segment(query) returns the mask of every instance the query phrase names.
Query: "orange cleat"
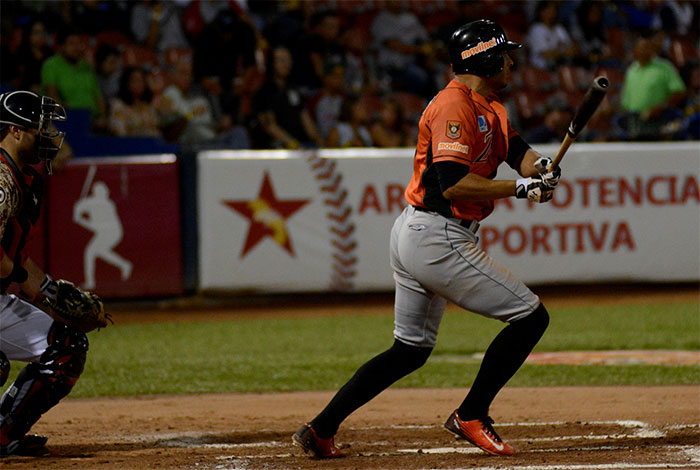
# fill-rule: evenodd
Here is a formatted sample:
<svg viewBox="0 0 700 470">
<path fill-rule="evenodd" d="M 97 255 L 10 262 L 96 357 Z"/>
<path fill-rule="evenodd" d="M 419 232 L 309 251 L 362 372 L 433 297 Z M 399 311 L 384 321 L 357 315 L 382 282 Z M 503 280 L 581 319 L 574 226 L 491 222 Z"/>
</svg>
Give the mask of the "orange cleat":
<svg viewBox="0 0 700 470">
<path fill-rule="evenodd" d="M 455 410 L 444 424 L 445 428 L 456 435 L 467 440 L 489 454 L 510 456 L 515 454 L 515 448 L 502 441 L 492 426 L 493 420 L 489 417 L 467 421 L 462 421 Z"/>
<path fill-rule="evenodd" d="M 344 456 L 339 449 L 334 443 L 334 438 L 321 439 L 317 436 L 315 430 L 307 423 L 300 427 L 292 437 L 294 443 L 302 447 L 305 453 L 312 452 L 316 458 L 322 459 L 339 458 Z"/>
</svg>

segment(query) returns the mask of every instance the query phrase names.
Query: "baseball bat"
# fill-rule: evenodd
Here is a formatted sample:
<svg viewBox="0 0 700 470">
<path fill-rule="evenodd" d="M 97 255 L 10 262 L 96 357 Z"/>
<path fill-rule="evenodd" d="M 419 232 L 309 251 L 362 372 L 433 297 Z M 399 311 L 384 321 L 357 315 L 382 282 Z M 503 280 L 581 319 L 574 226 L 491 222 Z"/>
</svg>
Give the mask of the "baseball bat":
<svg viewBox="0 0 700 470">
<path fill-rule="evenodd" d="M 95 164 L 88 167 L 88 172 L 80 194 L 80 200 L 86 197 L 91 186 L 97 169 Z"/>
<path fill-rule="evenodd" d="M 609 86 L 609 81 L 605 76 L 600 76 L 595 78 L 584 96 L 583 100 L 569 125 L 567 133 L 557 153 L 554 158 L 550 168 L 553 169 L 557 167 L 570 146 L 578 136 L 599 106 L 608 90 Z"/>
</svg>

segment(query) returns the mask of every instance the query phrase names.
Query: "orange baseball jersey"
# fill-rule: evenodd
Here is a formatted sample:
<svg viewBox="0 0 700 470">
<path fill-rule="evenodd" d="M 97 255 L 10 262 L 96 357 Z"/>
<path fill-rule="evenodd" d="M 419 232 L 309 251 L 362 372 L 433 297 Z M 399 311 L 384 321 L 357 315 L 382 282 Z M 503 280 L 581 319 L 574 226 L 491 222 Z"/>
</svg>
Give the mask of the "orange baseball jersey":
<svg viewBox="0 0 700 470">
<path fill-rule="evenodd" d="M 508 140 L 519 135 L 511 127 L 504 107 L 494 94 L 486 98 L 455 80 L 453 80 L 433 98 L 424 111 L 419 123 L 419 131 L 412 178 L 405 191 L 405 198 L 409 204 L 430 209 L 447 217 L 482 220 L 492 212 L 494 207 L 494 201 L 462 201 L 448 200 L 443 197 L 434 163 L 444 161 L 456 162 L 469 166 L 469 172 L 491 179 L 495 178 L 498 166 L 508 158 Z M 517 168 L 521 162 L 508 160 L 510 167 Z"/>
</svg>

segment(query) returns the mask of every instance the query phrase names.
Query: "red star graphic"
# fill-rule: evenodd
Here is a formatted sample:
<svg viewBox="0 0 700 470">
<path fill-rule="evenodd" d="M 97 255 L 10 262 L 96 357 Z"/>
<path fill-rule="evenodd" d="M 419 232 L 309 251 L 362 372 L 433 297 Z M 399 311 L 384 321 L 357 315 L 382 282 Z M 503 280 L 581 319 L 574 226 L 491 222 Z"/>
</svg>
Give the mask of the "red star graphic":
<svg viewBox="0 0 700 470">
<path fill-rule="evenodd" d="M 223 200 L 223 203 L 249 220 L 250 224 L 246 240 L 241 256 L 242 258 L 266 237 L 272 238 L 275 242 L 286 250 L 291 256 L 295 256 L 290 237 L 286 225 L 286 220 L 311 200 L 277 200 L 268 172 L 266 171 L 258 196 L 255 200 L 232 201 Z"/>
</svg>

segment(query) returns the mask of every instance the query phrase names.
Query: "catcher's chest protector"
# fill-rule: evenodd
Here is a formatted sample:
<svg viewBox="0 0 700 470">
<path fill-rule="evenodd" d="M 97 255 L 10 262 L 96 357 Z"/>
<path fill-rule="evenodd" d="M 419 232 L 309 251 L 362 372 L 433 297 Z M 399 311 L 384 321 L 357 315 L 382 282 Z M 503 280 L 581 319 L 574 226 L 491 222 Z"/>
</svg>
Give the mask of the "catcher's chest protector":
<svg viewBox="0 0 700 470">
<path fill-rule="evenodd" d="M 9 168 L 14 182 L 20 193 L 18 213 L 7 221 L 0 245 L 7 256 L 11 258 L 16 265 L 22 265 L 26 256 L 24 250 L 31 237 L 31 232 L 39 218 L 42 204 L 43 182 L 40 175 L 31 167 L 26 167 L 24 171 L 20 170 L 8 154 L 0 148 L 0 165 L 4 164 Z M 0 279 L 0 293 L 5 293 L 11 281 L 6 279 Z"/>
</svg>

